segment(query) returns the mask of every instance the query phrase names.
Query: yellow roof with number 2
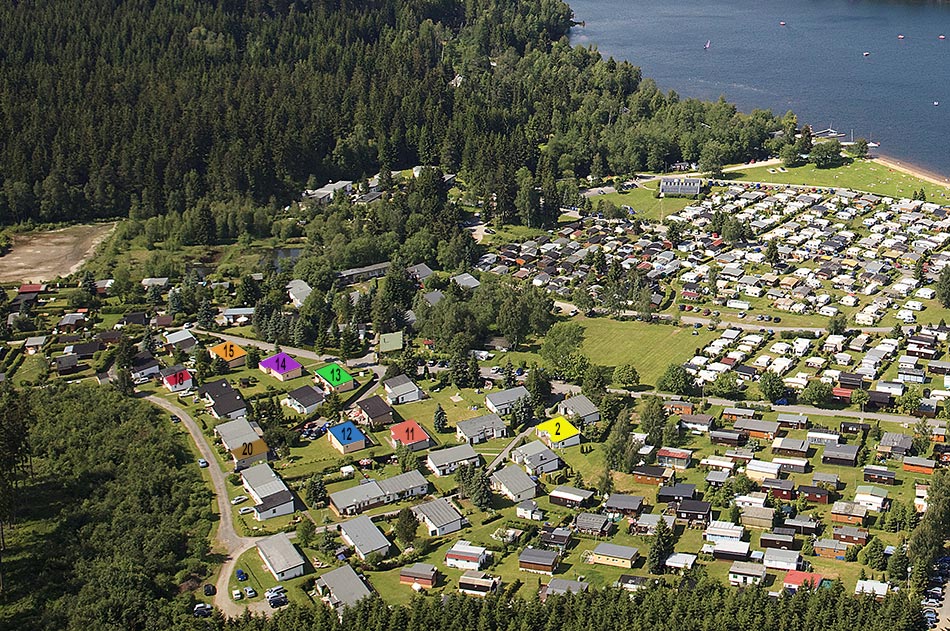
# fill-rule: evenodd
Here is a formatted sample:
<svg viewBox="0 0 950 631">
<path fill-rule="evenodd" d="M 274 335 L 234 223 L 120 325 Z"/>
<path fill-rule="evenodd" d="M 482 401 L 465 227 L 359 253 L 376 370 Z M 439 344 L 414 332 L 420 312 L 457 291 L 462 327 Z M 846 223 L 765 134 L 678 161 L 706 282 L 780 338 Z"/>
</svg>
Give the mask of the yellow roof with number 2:
<svg viewBox="0 0 950 631">
<path fill-rule="evenodd" d="M 560 442 L 571 438 L 580 433 L 578 429 L 565 418 L 563 416 L 559 416 L 539 424 L 536 429 L 538 435 L 546 434 L 551 442 Z"/>
</svg>

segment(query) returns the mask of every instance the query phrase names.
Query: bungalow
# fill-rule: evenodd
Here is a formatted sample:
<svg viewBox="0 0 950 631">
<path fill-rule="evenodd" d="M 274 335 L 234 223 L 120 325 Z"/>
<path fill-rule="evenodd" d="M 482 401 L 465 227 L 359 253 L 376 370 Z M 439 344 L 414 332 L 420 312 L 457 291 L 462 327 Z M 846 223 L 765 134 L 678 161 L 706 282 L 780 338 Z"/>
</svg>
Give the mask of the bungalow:
<svg viewBox="0 0 950 631">
<path fill-rule="evenodd" d="M 531 548 L 529 547 L 522 551 L 519 556 L 519 570 L 535 573 L 552 575 L 557 567 L 560 554 L 555 551 Z"/>
<path fill-rule="evenodd" d="M 780 570 L 796 570 L 800 569 L 801 563 L 801 555 L 796 551 L 770 548 L 765 551 L 763 563 L 765 569 Z"/>
<path fill-rule="evenodd" d="M 806 439 L 809 445 L 837 445 L 840 441 L 840 434 L 833 430 L 826 428 L 821 428 L 817 427 L 807 432 Z"/>
<path fill-rule="evenodd" d="M 671 515 L 645 514 L 639 516 L 635 522 L 630 525 L 631 531 L 641 535 L 654 535 L 659 522 L 661 519 L 665 521 L 668 527 L 672 529 L 675 525 L 675 517 Z"/>
<path fill-rule="evenodd" d="M 797 570 L 793 570 L 788 572 L 783 580 L 783 588 L 793 593 L 805 586 L 814 589 L 824 584 L 827 580 L 821 574 L 806 572 Z"/>
<path fill-rule="evenodd" d="M 247 404 L 240 392 L 234 389 L 226 379 L 220 379 L 205 384 L 197 390 L 198 396 L 207 402 L 212 415 L 216 418 L 240 419 L 247 415 Z"/>
<path fill-rule="evenodd" d="M 745 418 L 737 420 L 734 424 L 733 429 L 752 438 L 757 438 L 765 440 L 774 440 L 779 431 L 779 424 L 775 422 Z"/>
<path fill-rule="evenodd" d="M 468 541 L 464 540 L 459 540 L 453 544 L 451 548 L 447 551 L 444 558 L 446 566 L 459 569 L 470 570 L 478 570 L 488 564 L 493 554 L 485 547 L 473 545 Z"/>
<path fill-rule="evenodd" d="M 840 560 L 844 561 L 848 545 L 839 540 L 823 538 L 816 541 L 813 545 L 816 555 L 820 557 Z"/>
<path fill-rule="evenodd" d="M 905 471 L 930 475 L 933 474 L 936 466 L 936 461 L 929 458 L 905 456 L 903 460 L 903 470 Z"/>
<path fill-rule="evenodd" d="M 260 556 L 265 565 L 278 582 L 304 575 L 306 560 L 290 540 L 287 533 L 279 533 L 257 542 L 257 549 Z"/>
<path fill-rule="evenodd" d="M 238 307 L 236 308 L 229 308 L 224 310 L 221 315 L 226 325 L 229 326 L 241 325 L 250 322 L 253 316 L 255 309 L 254 307 Z"/>
<path fill-rule="evenodd" d="M 795 430 L 806 429 L 809 421 L 807 416 L 794 414 L 780 413 L 777 418 L 780 428 Z"/>
<path fill-rule="evenodd" d="M 318 578 L 315 583 L 315 588 L 322 601 L 335 610 L 340 610 L 347 606 L 352 607 L 365 598 L 372 596 L 372 593 L 367 585 L 365 577 L 356 573 L 351 565 L 344 565 L 336 569 L 330 571 Z"/>
<path fill-rule="evenodd" d="M 562 465 L 560 458 L 548 447 L 540 441 L 531 441 L 512 450 L 511 455 L 511 459 L 516 463 L 524 466 L 526 471 L 531 475 L 540 475 L 558 470 Z"/>
<path fill-rule="evenodd" d="M 519 467 L 515 465 L 508 466 L 490 475 L 490 483 L 492 490 L 501 493 L 517 504 L 526 499 L 533 499 L 537 493 L 537 484 Z"/>
<path fill-rule="evenodd" d="M 542 603 L 550 596 L 561 596 L 569 594 L 578 594 L 587 592 L 589 588 L 589 583 L 582 581 L 555 578 L 551 580 L 549 584 L 542 586 L 539 591 L 539 598 Z"/>
<path fill-rule="evenodd" d="M 609 535 L 613 527 L 613 523 L 604 515 L 582 512 L 575 517 L 574 523 L 574 527 L 579 533 L 596 537 L 605 537 Z"/>
<path fill-rule="evenodd" d="M 691 402 L 679 400 L 670 400 L 663 403 L 667 414 L 680 416 L 693 414 L 694 410 L 694 406 Z"/>
<path fill-rule="evenodd" d="M 747 477 L 754 481 L 761 483 L 763 480 L 771 478 L 779 478 L 781 474 L 781 465 L 778 463 L 753 459 L 746 464 L 746 469 L 745 473 Z"/>
<path fill-rule="evenodd" d="M 737 447 L 744 443 L 746 439 L 745 435 L 739 432 L 724 430 L 714 430 L 709 433 L 712 444 L 717 445 L 723 445 Z"/>
<path fill-rule="evenodd" d="M 766 578 L 766 571 L 764 566 L 760 564 L 743 561 L 734 561 L 730 567 L 728 574 L 729 583 L 733 586 L 756 585 L 760 584 Z"/>
<path fill-rule="evenodd" d="M 806 535 L 814 535 L 819 533 L 822 528 L 822 523 L 809 517 L 800 515 L 793 518 L 786 518 L 782 526 L 799 534 Z"/>
<path fill-rule="evenodd" d="M 657 465 L 664 467 L 670 467 L 674 469 L 684 470 L 688 468 L 691 462 L 692 451 L 688 450 L 671 448 L 667 447 L 663 447 L 657 451 L 656 456 Z"/>
<path fill-rule="evenodd" d="M 809 448 L 808 442 L 802 440 L 787 438 L 775 438 L 772 443 L 772 452 L 775 454 L 791 456 L 807 456 Z"/>
<path fill-rule="evenodd" d="M 400 584 L 411 585 L 414 589 L 429 588 L 435 587 L 438 583 L 439 573 L 435 566 L 430 564 L 417 562 L 411 566 L 401 568 L 399 576 L 399 580 Z"/>
<path fill-rule="evenodd" d="M 476 453 L 470 444 L 467 443 L 455 446 L 430 452 L 426 460 L 426 465 L 436 476 L 441 477 L 450 475 L 456 471 L 461 465 L 468 465 L 477 466 L 480 462 L 480 455 Z"/>
<path fill-rule="evenodd" d="M 895 485 L 897 482 L 896 472 L 888 469 L 887 467 L 874 465 L 868 465 L 863 470 L 863 480 L 866 482 L 883 484 L 888 485 Z"/>
<path fill-rule="evenodd" d="M 750 542 L 738 541 L 722 541 L 714 544 L 712 552 L 713 557 L 718 560 L 743 561 L 749 559 L 750 546 Z"/>
<path fill-rule="evenodd" d="M 390 542 L 379 528 L 373 522 L 369 516 L 363 515 L 342 523 L 339 527 L 341 538 L 348 546 L 352 547 L 359 558 L 364 560 L 371 554 L 376 554 L 384 558 L 388 555 L 391 548 Z"/>
<path fill-rule="evenodd" d="M 691 570 L 698 557 L 694 554 L 682 553 L 674 553 L 668 557 L 664 563 L 664 566 L 675 573 L 684 573 L 689 570 Z"/>
<path fill-rule="evenodd" d="M 78 329 L 83 328 L 86 324 L 86 319 L 85 314 L 79 313 L 69 313 L 63 315 L 56 327 L 59 332 L 74 332 Z"/>
<path fill-rule="evenodd" d="M 582 426 L 599 421 L 601 417 L 599 409 L 589 398 L 584 395 L 576 395 L 559 403 L 557 409 L 557 413 L 562 416 L 572 419 Z"/>
<path fill-rule="evenodd" d="M 357 383 L 352 375 L 336 363 L 330 363 L 316 370 L 315 375 L 315 382 L 326 392 L 344 392 L 356 389 Z"/>
<path fill-rule="evenodd" d="M 27 354 L 31 355 L 35 354 L 41 350 L 48 340 L 48 336 L 35 336 L 26 338 L 23 347 Z"/>
<path fill-rule="evenodd" d="M 181 365 L 177 365 L 172 367 L 161 370 L 159 374 L 162 380 L 163 386 L 171 393 L 186 391 L 192 389 L 194 382 L 191 373 Z"/>
<path fill-rule="evenodd" d="M 339 515 L 354 515 L 379 506 L 396 502 L 406 499 L 425 495 L 428 491 L 428 482 L 417 469 L 390 478 L 379 480 L 366 480 L 356 486 L 330 493 L 330 507 Z"/>
<path fill-rule="evenodd" d="M 411 509 L 418 519 L 426 526 L 429 536 L 441 536 L 461 530 L 466 520 L 449 500 L 445 498 L 440 498 L 415 506 Z"/>
<path fill-rule="evenodd" d="M 841 444 L 837 445 L 830 445 L 825 447 L 822 457 L 822 463 L 841 466 L 847 466 L 854 467 L 857 463 L 859 449 L 859 445 L 852 445 Z"/>
<path fill-rule="evenodd" d="M 374 428 L 389 424 L 393 422 L 393 410 L 390 406 L 380 395 L 375 395 L 363 400 L 357 401 L 351 415 L 355 421 L 363 425 L 367 425 Z"/>
<path fill-rule="evenodd" d="M 794 480 L 784 479 L 775 479 L 769 478 L 761 481 L 760 486 L 763 491 L 770 493 L 776 498 L 787 501 L 795 500 Z"/>
<path fill-rule="evenodd" d="M 798 497 L 804 497 L 806 501 L 822 504 L 827 504 L 830 500 L 830 492 L 826 489 L 818 486 L 804 485 L 799 485 L 797 491 Z"/>
<path fill-rule="evenodd" d="M 840 430 L 842 433 L 853 434 L 865 434 L 871 429 L 871 425 L 868 423 L 852 421 L 842 421 L 840 425 Z"/>
<path fill-rule="evenodd" d="M 877 600 L 883 600 L 888 594 L 890 587 L 888 583 L 882 581 L 872 580 L 858 580 L 855 589 L 855 595 L 859 596 L 868 594 L 873 596 Z"/>
<path fill-rule="evenodd" d="M 399 375 L 383 382 L 383 387 L 386 394 L 386 399 L 390 405 L 402 404 L 422 400 L 425 396 L 424 392 L 406 375 Z"/>
<path fill-rule="evenodd" d="M 130 373 L 133 380 L 144 379 L 161 373 L 161 366 L 159 362 L 148 350 L 137 353 L 133 358 Z"/>
<path fill-rule="evenodd" d="M 524 398 L 530 397 L 529 391 L 523 386 L 516 387 L 498 392 L 489 393 L 486 397 L 486 407 L 492 412 L 500 416 L 504 416 L 510 413 L 516 402 Z"/>
<path fill-rule="evenodd" d="M 674 480 L 674 473 L 672 469 L 657 466 L 645 465 L 641 465 L 633 468 L 634 481 L 638 484 L 643 484 L 664 485 L 673 480 Z"/>
<path fill-rule="evenodd" d="M 643 507 L 643 497 L 635 495 L 612 493 L 604 503 L 602 509 L 606 515 L 612 519 L 618 519 L 624 516 L 629 517 L 635 517 L 639 515 Z"/>
<path fill-rule="evenodd" d="M 678 503 L 685 500 L 692 500 L 696 495 L 696 486 L 693 484 L 680 483 L 672 485 L 659 487 L 657 495 L 657 502 L 662 503 L 671 504 Z"/>
<path fill-rule="evenodd" d="M 573 532 L 570 528 L 550 525 L 541 526 L 540 533 L 540 540 L 541 544 L 548 548 L 553 548 L 563 552 L 573 543 Z"/>
<path fill-rule="evenodd" d="M 263 360 L 259 364 L 259 368 L 264 374 L 268 374 L 273 377 L 281 381 L 287 381 L 299 377 L 303 374 L 303 366 L 296 360 L 285 352 L 281 352 Z"/>
<path fill-rule="evenodd" d="M 728 421 L 735 422 L 744 419 L 748 420 L 753 419 L 756 411 L 749 409 L 729 407 L 724 409 L 722 413 L 722 419 Z"/>
<path fill-rule="evenodd" d="M 394 449 L 401 445 L 408 447 L 412 451 L 418 451 L 429 448 L 433 444 L 431 438 L 423 428 L 414 420 L 407 420 L 390 427 L 390 443 Z"/>
<path fill-rule="evenodd" d="M 165 342 L 164 349 L 166 353 L 170 354 L 177 350 L 187 354 L 197 345 L 197 340 L 188 329 L 183 329 L 178 331 L 172 332 L 165 335 Z"/>
<path fill-rule="evenodd" d="M 483 597 L 489 594 L 498 593 L 502 583 L 501 577 L 493 576 L 483 572 L 472 570 L 466 570 L 458 580 L 458 589 L 460 593 L 473 596 Z"/>
<path fill-rule="evenodd" d="M 838 501 L 833 504 L 831 515 L 831 521 L 835 523 L 841 523 L 853 525 L 863 525 L 868 513 L 868 509 L 864 506 L 855 502 L 847 501 Z"/>
<path fill-rule="evenodd" d="M 588 562 L 592 564 L 598 564 L 629 569 L 633 567 L 639 556 L 638 548 L 604 542 L 597 545 L 591 553 Z"/>
<path fill-rule="evenodd" d="M 209 353 L 212 358 L 219 358 L 227 364 L 228 368 L 233 369 L 245 364 L 247 353 L 243 348 L 231 341 L 225 341 L 210 348 Z"/>
<path fill-rule="evenodd" d="M 773 463 L 780 465 L 780 471 L 784 473 L 806 473 L 809 465 L 809 460 L 805 458 L 773 457 Z"/>
<path fill-rule="evenodd" d="M 797 547 L 795 542 L 794 533 L 791 529 L 780 528 L 776 528 L 771 532 L 766 532 L 761 534 L 759 540 L 760 547 L 765 548 L 773 548 L 787 550 L 794 549 Z M 777 531 L 787 531 L 792 534 Z"/>
<path fill-rule="evenodd" d="M 715 425 L 713 416 L 706 414 L 685 414 L 680 417 L 680 424 L 685 430 L 704 433 L 709 433 Z"/>
<path fill-rule="evenodd" d="M 369 440 L 356 424 L 349 420 L 329 428 L 327 433 L 329 442 L 333 448 L 343 454 L 359 451 L 365 448 L 369 445 Z"/>
<path fill-rule="evenodd" d="M 578 429 L 565 418 L 561 416 L 559 416 L 539 424 L 536 429 L 536 435 L 552 449 L 560 449 L 569 447 L 579 445 L 581 441 L 581 435 Z"/>
<path fill-rule="evenodd" d="M 289 394 L 280 402 L 301 415 L 309 415 L 315 412 L 319 406 L 323 404 L 325 397 L 323 391 L 316 387 L 311 385 L 305 385 L 288 393 Z"/>
<path fill-rule="evenodd" d="M 754 528 L 771 529 L 774 523 L 775 509 L 766 507 L 761 507 L 750 506 L 742 508 L 740 522 L 743 526 Z"/>
<path fill-rule="evenodd" d="M 267 463 L 262 463 L 243 470 L 241 474 L 243 485 L 248 494 L 254 501 L 254 511 L 255 519 L 261 521 L 271 518 L 292 514 L 295 508 L 294 497 L 283 481 L 276 474 Z"/>
<path fill-rule="evenodd" d="M 870 510 L 878 512 L 886 510 L 888 505 L 888 491 L 880 488 L 868 485 L 863 485 L 857 487 L 854 501 Z"/>
<path fill-rule="evenodd" d="M 689 499 L 684 499 L 678 503 L 676 510 L 676 519 L 691 526 L 698 524 L 707 525 L 711 520 L 711 504 L 707 502 Z"/>
<path fill-rule="evenodd" d="M 247 420 L 242 418 L 217 425 L 213 431 L 219 436 L 223 445 L 234 461 L 236 470 L 244 469 L 257 462 L 266 460 L 269 449 L 263 439 Z"/>
<path fill-rule="evenodd" d="M 739 541 L 743 538 L 745 530 L 743 526 L 734 524 L 728 521 L 711 521 L 704 532 L 703 537 L 706 541 L 715 543 L 722 541 Z"/>
<path fill-rule="evenodd" d="M 516 506 L 516 518 L 534 521 L 544 521 L 544 511 L 540 509 L 536 501 L 529 499 L 521 502 Z"/>
<path fill-rule="evenodd" d="M 554 488 L 549 495 L 549 500 L 554 504 L 571 508 L 575 508 L 587 505 L 594 496 L 594 491 L 579 489 L 569 486 L 561 485 Z"/>
<path fill-rule="evenodd" d="M 457 440 L 464 441 L 475 444 L 488 440 L 496 438 L 503 438 L 507 436 L 508 432 L 507 424 L 496 414 L 489 414 L 475 418 L 463 421 L 459 421 L 456 425 L 456 434 Z"/>
<path fill-rule="evenodd" d="M 850 545 L 857 545 L 862 546 L 868 543 L 869 538 L 869 534 L 868 530 L 861 528 L 856 528 L 852 526 L 842 526 L 833 528 L 833 536 L 834 540 Z"/>
</svg>

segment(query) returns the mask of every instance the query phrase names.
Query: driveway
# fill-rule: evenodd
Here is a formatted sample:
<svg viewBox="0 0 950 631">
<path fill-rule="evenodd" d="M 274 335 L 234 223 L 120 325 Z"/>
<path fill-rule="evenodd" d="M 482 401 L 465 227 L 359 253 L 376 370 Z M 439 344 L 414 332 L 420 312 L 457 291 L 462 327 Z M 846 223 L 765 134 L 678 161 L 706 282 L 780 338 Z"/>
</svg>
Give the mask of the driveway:
<svg viewBox="0 0 950 631">
<path fill-rule="evenodd" d="M 208 470 L 218 505 L 219 520 L 212 548 L 226 556 L 216 582 L 217 592 L 213 600 L 213 605 L 229 617 L 240 617 L 246 609 L 255 612 L 269 613 L 270 609 L 265 600 L 254 601 L 245 605 L 239 604 L 231 599 L 229 587 L 229 579 L 235 570 L 235 566 L 240 555 L 255 546 L 257 539 L 240 535 L 236 532 L 232 509 L 229 501 L 225 474 L 219 466 L 212 447 L 207 441 L 199 426 L 186 410 L 158 396 L 150 395 L 145 398 L 151 403 L 180 418 L 203 458 L 209 462 Z"/>
</svg>

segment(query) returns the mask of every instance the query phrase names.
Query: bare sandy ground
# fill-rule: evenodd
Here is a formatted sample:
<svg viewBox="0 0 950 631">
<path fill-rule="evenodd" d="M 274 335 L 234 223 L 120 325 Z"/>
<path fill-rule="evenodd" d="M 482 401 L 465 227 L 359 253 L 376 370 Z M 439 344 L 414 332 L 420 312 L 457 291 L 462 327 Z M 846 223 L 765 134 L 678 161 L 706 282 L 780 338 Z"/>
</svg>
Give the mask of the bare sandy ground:
<svg viewBox="0 0 950 631">
<path fill-rule="evenodd" d="M 0 258 L 0 282 L 45 282 L 60 276 L 66 276 L 78 270 L 95 252 L 96 248 L 114 229 L 116 223 L 103 223 L 72 226 L 58 230 L 16 235 L 11 251 Z"/>
<path fill-rule="evenodd" d="M 941 186 L 950 186 L 950 179 L 926 170 L 906 162 L 899 161 L 892 158 L 878 156 L 873 158 L 873 161 L 881 164 L 891 169 L 905 173 L 927 182 Z"/>
</svg>

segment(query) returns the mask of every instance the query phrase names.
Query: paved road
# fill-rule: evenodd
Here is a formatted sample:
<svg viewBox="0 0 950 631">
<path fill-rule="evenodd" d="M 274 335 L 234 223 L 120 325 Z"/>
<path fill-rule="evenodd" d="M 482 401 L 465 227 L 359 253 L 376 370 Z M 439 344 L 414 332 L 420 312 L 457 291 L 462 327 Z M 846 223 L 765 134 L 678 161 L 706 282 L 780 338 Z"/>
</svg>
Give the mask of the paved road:
<svg viewBox="0 0 950 631">
<path fill-rule="evenodd" d="M 246 605 L 240 604 L 232 600 L 229 589 L 229 579 L 240 556 L 256 544 L 257 539 L 240 535 L 235 528 L 232 509 L 228 499 L 227 482 L 224 473 L 217 463 L 213 449 L 208 443 L 198 424 L 186 410 L 157 396 L 151 395 L 146 397 L 148 401 L 179 417 L 189 433 L 203 458 L 209 462 L 208 471 L 210 475 L 218 506 L 219 520 L 213 547 L 217 548 L 226 556 L 216 582 L 217 592 L 213 601 L 215 606 L 229 617 L 240 617 L 246 609 L 256 612 L 269 612 L 269 607 L 264 600 L 252 601 Z"/>
<path fill-rule="evenodd" d="M 516 443 L 530 435 L 534 430 L 534 425 L 527 427 L 508 443 L 501 453 L 496 456 L 486 467 L 486 471 L 490 472 L 494 471 L 495 467 L 505 462 L 507 459 L 510 452 Z"/>
</svg>

